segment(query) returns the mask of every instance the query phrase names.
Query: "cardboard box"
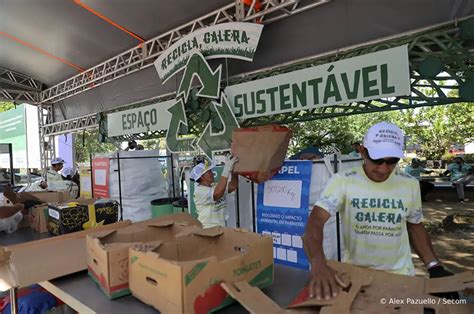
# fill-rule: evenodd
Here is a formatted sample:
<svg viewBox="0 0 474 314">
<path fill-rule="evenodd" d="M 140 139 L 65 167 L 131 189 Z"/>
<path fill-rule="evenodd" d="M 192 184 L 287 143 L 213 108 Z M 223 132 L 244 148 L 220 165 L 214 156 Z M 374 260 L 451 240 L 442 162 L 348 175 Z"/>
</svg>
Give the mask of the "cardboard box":
<svg viewBox="0 0 474 314">
<path fill-rule="evenodd" d="M 47 224 L 48 220 L 48 216 L 47 213 L 48 209 L 48 205 L 47 204 L 43 204 L 41 205 L 37 205 L 29 209 L 29 216 L 28 214 L 30 228 L 35 231 L 40 233 L 44 233 L 48 232 Z"/>
<path fill-rule="evenodd" d="M 283 164 L 292 134 L 291 130 L 285 127 L 277 125 L 266 125 L 257 127 L 243 128 L 234 129 L 232 137 L 232 142 L 231 151 L 234 156 L 238 157 L 239 161 L 235 165 L 233 171 L 248 178 L 255 183 L 261 183 L 268 180 L 277 173 Z"/>
<path fill-rule="evenodd" d="M 56 235 L 66 234 L 117 222 L 118 220 L 118 202 L 112 200 L 105 202 L 103 200 L 87 199 L 78 199 L 69 203 L 61 204 L 49 204 L 48 213 L 48 230 L 51 234 Z"/>
<path fill-rule="evenodd" d="M 93 229 L 61 236 L 44 239 L 0 248 L 0 291 L 4 291 L 13 287 L 22 287 L 52 279 L 87 269 L 86 235 L 107 230 L 113 230 L 130 225 L 131 221 L 125 221 Z"/>
<path fill-rule="evenodd" d="M 25 228 L 30 227 L 30 224 L 29 215 L 27 215 L 23 214 L 23 218 L 22 219 L 19 223 L 17 229 L 21 229 Z"/>
<path fill-rule="evenodd" d="M 199 221 L 186 214 L 187 215 L 171 215 L 141 223 L 117 230 L 104 233 L 91 235 L 87 236 L 88 268 L 88 274 L 92 280 L 96 282 L 104 293 L 111 299 L 113 299 L 130 294 L 129 286 L 128 263 L 129 247 L 139 243 L 146 243 L 154 241 L 169 241 L 178 236 L 186 234 L 201 228 L 201 225 Z M 184 218 L 185 222 L 179 219 Z"/>
<path fill-rule="evenodd" d="M 10 200 L 15 204 L 18 203 L 22 203 L 29 200 L 33 200 L 38 201 L 42 203 L 62 203 L 67 201 L 71 199 L 68 192 L 50 192 L 46 191 L 42 192 L 28 192 L 14 193 L 11 187 L 7 187 L 4 192 L 4 196 Z"/>
<path fill-rule="evenodd" d="M 268 286 L 273 282 L 273 259 L 272 238 L 238 229 L 216 227 L 200 230 L 168 242 L 157 243 L 155 248 L 149 248 L 131 247 L 129 254 L 129 283 L 132 294 L 145 303 L 151 305 L 163 313 L 206 313 L 225 307 L 234 301 L 219 284 L 223 282 L 247 281 L 253 286 L 261 288 Z"/>
</svg>

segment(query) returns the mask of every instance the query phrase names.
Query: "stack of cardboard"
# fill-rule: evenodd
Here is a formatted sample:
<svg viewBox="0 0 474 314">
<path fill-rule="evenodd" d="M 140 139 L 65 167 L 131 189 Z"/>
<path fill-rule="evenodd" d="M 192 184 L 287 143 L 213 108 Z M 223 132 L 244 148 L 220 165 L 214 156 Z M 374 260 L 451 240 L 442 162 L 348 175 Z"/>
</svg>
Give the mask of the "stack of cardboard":
<svg viewBox="0 0 474 314">
<path fill-rule="evenodd" d="M 221 282 L 247 281 L 253 286 L 263 288 L 273 283 L 273 259 L 272 238 L 239 229 L 223 228 L 216 227 L 197 231 L 168 242 L 159 242 L 152 246 L 130 248 L 129 257 L 129 285 L 133 295 L 144 302 L 151 305 L 163 313 L 207 313 L 223 307 L 233 302 L 220 285 Z"/>
<path fill-rule="evenodd" d="M 169 241 L 186 234 L 201 228 L 201 224 L 189 215 L 184 214 L 175 215 L 154 219 L 117 230 L 99 234 L 87 236 L 88 265 L 88 274 L 100 287 L 107 296 L 112 299 L 130 294 L 129 286 L 128 265 L 128 251 L 130 246 L 140 243 L 148 243 L 156 241 Z"/>
</svg>

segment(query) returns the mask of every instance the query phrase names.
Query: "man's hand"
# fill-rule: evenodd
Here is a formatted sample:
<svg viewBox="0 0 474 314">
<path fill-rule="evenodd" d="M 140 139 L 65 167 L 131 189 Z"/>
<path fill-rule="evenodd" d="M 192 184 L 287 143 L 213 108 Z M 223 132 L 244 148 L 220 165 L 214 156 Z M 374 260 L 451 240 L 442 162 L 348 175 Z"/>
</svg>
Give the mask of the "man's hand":
<svg viewBox="0 0 474 314">
<path fill-rule="evenodd" d="M 431 279 L 432 278 L 439 278 L 444 277 L 453 276 L 453 273 L 452 273 L 444 268 L 444 267 L 440 265 L 430 268 L 428 271 Z M 458 292 L 454 291 L 455 292 L 437 293 L 432 295 L 434 295 L 441 298 L 452 299 L 456 300 L 460 298 Z"/>
<path fill-rule="evenodd" d="M 222 176 L 229 177 L 230 172 L 232 172 L 233 168 L 235 163 L 238 162 L 238 158 L 233 156 L 234 155 L 227 155 L 225 159 L 225 163 L 224 168 L 222 174 Z"/>
<path fill-rule="evenodd" d="M 317 300 L 321 300 L 323 297 L 327 300 L 337 296 L 339 292 L 341 287 L 346 288 L 347 286 L 340 277 L 335 270 L 330 267 L 325 263 L 321 263 L 323 264 L 312 266 L 312 279 L 309 286 L 309 297 L 311 298 L 316 297 Z"/>
</svg>

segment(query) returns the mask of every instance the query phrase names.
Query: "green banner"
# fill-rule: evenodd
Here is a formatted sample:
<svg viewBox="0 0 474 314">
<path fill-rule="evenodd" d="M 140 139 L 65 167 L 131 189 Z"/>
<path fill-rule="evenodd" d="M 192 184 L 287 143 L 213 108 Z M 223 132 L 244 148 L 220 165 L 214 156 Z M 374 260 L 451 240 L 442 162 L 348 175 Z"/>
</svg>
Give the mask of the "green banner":
<svg viewBox="0 0 474 314">
<path fill-rule="evenodd" d="M 354 102 L 406 95 L 411 93 L 407 44 L 399 47 L 384 50 L 356 57 L 273 76 L 226 87 L 225 91 L 231 107 L 235 108 L 235 117 L 244 119 L 317 108 L 339 104 L 348 104 Z"/>
</svg>

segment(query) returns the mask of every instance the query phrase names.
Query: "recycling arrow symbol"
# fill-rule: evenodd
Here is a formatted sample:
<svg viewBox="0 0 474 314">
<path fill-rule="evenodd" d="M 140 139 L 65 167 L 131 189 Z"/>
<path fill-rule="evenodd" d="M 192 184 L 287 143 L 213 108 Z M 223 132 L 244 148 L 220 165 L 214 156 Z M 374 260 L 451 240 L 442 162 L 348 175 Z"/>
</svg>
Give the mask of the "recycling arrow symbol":
<svg viewBox="0 0 474 314">
<path fill-rule="evenodd" d="M 202 86 L 196 95 L 201 97 L 218 99 L 219 95 L 220 83 L 221 80 L 222 64 L 213 72 L 211 68 L 201 53 L 196 52 L 188 59 L 185 71 L 178 90 L 177 97 L 183 97 L 185 102 L 187 102 L 194 77 L 198 78 Z"/>
<path fill-rule="evenodd" d="M 222 122 L 223 129 L 220 133 L 212 133 L 212 121 L 209 121 L 200 138 L 195 142 L 195 146 L 200 148 L 208 158 L 212 158 L 212 152 L 215 151 L 226 150 L 230 148 L 233 130 L 239 127 L 238 122 L 227 100 L 226 95 L 222 93 L 220 103 L 212 100 L 212 104 L 215 108 Z"/>
<path fill-rule="evenodd" d="M 168 149 L 172 152 L 186 152 L 195 151 L 195 146 L 204 152 L 207 157 L 212 158 L 212 151 L 228 150 L 230 147 L 233 129 L 240 127 L 224 93 L 220 96 L 220 102 L 212 101 L 210 106 L 214 106 L 223 127 L 222 131 L 217 133 L 213 133 L 212 128 L 212 120 L 209 121 L 203 133 L 198 139 L 194 138 L 190 139 L 178 139 L 178 133 L 181 124 L 188 126 L 184 105 L 188 99 L 192 83 L 195 77 L 199 79 L 201 87 L 195 96 L 215 99 L 219 99 L 222 64 L 214 72 L 201 53 L 196 52 L 188 59 L 185 71 L 183 76 L 176 96 L 177 102 L 167 110 L 173 115 L 166 136 L 166 142 Z"/>
<path fill-rule="evenodd" d="M 179 99 L 175 104 L 171 106 L 168 110 L 172 115 L 171 121 L 167 131 L 166 138 L 166 144 L 168 148 L 171 152 L 187 152 L 196 151 L 192 145 L 194 138 L 178 139 L 178 134 L 181 123 L 188 127 L 188 125 L 184 107 L 184 103 L 182 99 Z"/>
</svg>

